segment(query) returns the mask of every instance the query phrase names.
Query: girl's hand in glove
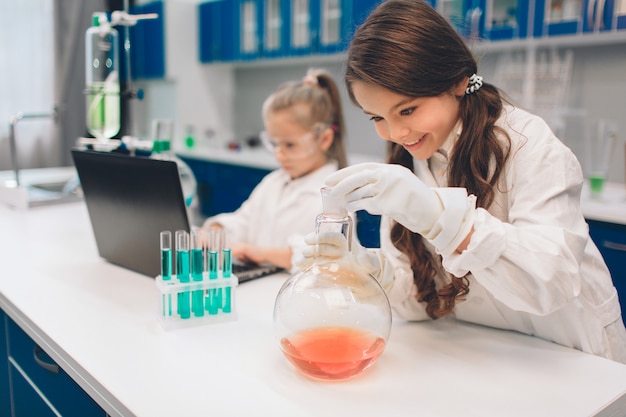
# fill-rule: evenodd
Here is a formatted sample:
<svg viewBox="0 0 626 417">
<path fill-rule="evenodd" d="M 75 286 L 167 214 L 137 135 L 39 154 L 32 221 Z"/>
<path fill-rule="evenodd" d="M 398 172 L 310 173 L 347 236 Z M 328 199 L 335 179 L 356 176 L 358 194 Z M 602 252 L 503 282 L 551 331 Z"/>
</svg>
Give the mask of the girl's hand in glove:
<svg viewBox="0 0 626 417">
<path fill-rule="evenodd" d="M 443 211 L 443 206 L 438 196 L 431 188 L 426 186 L 414 173 L 405 167 L 398 165 L 379 163 L 366 163 L 350 166 L 340 170 L 328 176 L 325 183 L 332 188 L 331 195 L 338 198 L 343 196 L 348 211 L 365 210 L 371 214 L 386 215 L 414 232 L 422 234 L 428 233 Z"/>
<path fill-rule="evenodd" d="M 337 260 L 342 258 L 348 254 L 348 247 L 346 239 L 344 235 L 338 232 L 329 232 L 320 234 L 312 233 L 306 235 L 304 239 L 305 245 L 302 249 L 301 253 L 301 257 L 296 264 L 300 269 L 304 269 L 314 263 L 316 259 Z M 369 251 L 360 245 L 356 240 L 352 242 L 351 254 L 354 263 L 358 264 L 367 273 L 378 279 L 380 272 L 380 262 L 375 251 Z"/>
<path fill-rule="evenodd" d="M 347 211 L 365 210 L 371 214 L 386 215 L 415 233 L 421 234 L 431 242 L 440 253 L 447 254 L 455 250 L 472 229 L 475 204 L 475 198 L 467 195 L 465 188 L 431 188 L 425 185 L 412 171 L 400 165 L 379 163 L 364 163 L 347 167 L 328 176 L 325 183 L 331 188 L 330 195 L 337 198 L 345 198 Z"/>
</svg>

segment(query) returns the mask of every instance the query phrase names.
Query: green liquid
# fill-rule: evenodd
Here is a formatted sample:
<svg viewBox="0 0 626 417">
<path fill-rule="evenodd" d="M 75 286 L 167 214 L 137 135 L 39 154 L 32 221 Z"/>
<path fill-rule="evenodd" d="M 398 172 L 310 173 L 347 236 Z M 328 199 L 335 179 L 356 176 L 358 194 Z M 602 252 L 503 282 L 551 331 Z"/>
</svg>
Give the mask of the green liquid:
<svg viewBox="0 0 626 417">
<path fill-rule="evenodd" d="M 202 275 L 204 271 L 204 264 L 203 249 L 192 249 L 191 257 L 192 277 L 194 281 L 202 281 Z"/>
<path fill-rule="evenodd" d="M 113 83 L 94 82 L 87 87 L 87 128 L 90 134 L 97 138 L 111 138 L 119 132 L 120 128 L 120 97 L 119 84 Z"/>
<path fill-rule="evenodd" d="M 204 268 L 204 261 L 203 250 L 195 247 L 191 252 L 191 263 L 192 277 L 193 281 L 202 281 L 203 277 L 202 276 Z M 192 294 L 192 311 L 195 317 L 200 317 L 204 315 L 204 290 L 194 290 Z"/>
<path fill-rule="evenodd" d="M 190 256 L 189 251 L 185 250 L 178 250 L 177 253 L 177 277 L 181 283 L 186 283 L 190 282 Z"/>
<path fill-rule="evenodd" d="M 594 194 L 600 194 L 602 191 L 605 180 L 604 176 L 592 175 L 589 177 L 590 183 L 591 192 Z"/>
<path fill-rule="evenodd" d="M 185 250 L 177 251 L 177 278 L 182 283 L 186 283 L 190 282 L 190 258 L 189 251 Z M 191 317 L 191 308 L 190 291 L 184 291 L 179 293 L 178 294 L 178 313 L 183 320 Z"/>
<path fill-rule="evenodd" d="M 163 280 L 170 280 L 172 272 L 172 249 L 162 249 L 161 252 L 161 275 Z"/>
</svg>

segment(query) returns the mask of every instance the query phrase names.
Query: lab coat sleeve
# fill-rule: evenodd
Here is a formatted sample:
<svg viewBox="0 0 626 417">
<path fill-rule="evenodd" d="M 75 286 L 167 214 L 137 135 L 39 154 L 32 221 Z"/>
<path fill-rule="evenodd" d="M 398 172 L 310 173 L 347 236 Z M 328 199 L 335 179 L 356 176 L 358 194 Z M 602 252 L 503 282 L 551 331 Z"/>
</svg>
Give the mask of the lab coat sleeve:
<svg viewBox="0 0 626 417">
<path fill-rule="evenodd" d="M 482 208 L 475 211 L 474 230 L 467 249 L 461 253 L 454 252 L 443 257 L 443 265 L 447 271 L 457 276 L 462 276 L 470 272 L 479 283 L 497 299 L 514 310 L 540 315 L 546 315 L 559 309 L 579 294 L 581 287 L 581 273 L 580 266 L 589 237 L 588 230 L 580 208 L 580 195 L 583 179 L 579 163 L 573 153 L 560 142 L 541 119 L 529 119 L 519 131 L 520 138 L 513 137 L 515 143 L 520 139 L 521 146 L 513 146 L 507 173 L 507 189 L 499 191 L 506 193 L 509 206 L 507 220 L 500 220 Z"/>
</svg>

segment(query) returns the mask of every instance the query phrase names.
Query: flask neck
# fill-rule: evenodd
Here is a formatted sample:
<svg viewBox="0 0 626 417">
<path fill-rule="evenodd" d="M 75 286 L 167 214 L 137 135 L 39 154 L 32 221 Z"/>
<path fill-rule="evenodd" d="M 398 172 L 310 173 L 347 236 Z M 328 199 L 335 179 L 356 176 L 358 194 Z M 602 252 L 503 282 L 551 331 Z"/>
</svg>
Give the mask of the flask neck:
<svg viewBox="0 0 626 417">
<path fill-rule="evenodd" d="M 321 189 L 323 212 L 318 215 L 316 219 L 316 224 L 315 231 L 318 236 L 324 233 L 341 233 L 346 240 L 348 250 L 351 250 L 353 227 L 352 220 L 345 207 L 345 202 L 341 199 L 331 197 L 329 188 L 325 187 Z"/>
</svg>

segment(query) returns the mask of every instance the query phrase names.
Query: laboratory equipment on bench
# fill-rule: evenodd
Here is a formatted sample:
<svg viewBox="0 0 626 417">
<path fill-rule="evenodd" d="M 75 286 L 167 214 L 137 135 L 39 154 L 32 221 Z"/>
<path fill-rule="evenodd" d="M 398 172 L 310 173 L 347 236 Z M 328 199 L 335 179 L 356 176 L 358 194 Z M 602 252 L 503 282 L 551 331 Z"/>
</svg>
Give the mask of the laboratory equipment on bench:
<svg viewBox="0 0 626 417">
<path fill-rule="evenodd" d="M 322 189 L 323 211 L 316 219 L 315 231 L 318 236 L 324 233 L 336 233 L 344 236 L 348 250 L 342 258 L 336 259 L 317 258 L 312 265 L 293 274 L 282 286 L 275 301 L 274 312 L 274 329 L 283 354 L 300 373 L 315 380 L 345 380 L 360 374 L 374 364 L 384 351 L 391 329 L 391 309 L 386 294 L 376 279 L 363 270 L 354 260 L 350 248 L 352 240 L 353 226 L 352 220 L 346 211 L 342 201 L 333 201 L 328 194 L 328 189 Z"/>
<path fill-rule="evenodd" d="M 177 230 L 174 234 L 174 242 L 172 242 L 172 232 L 167 230 L 160 233 L 161 274 L 155 278 L 159 294 L 159 316 L 161 325 L 167 330 L 209 323 L 231 321 L 236 319 L 235 288 L 238 284 L 238 277 L 232 273 L 232 264 L 231 249 L 224 247 L 223 231 L 218 229 L 207 230 L 193 229 L 190 233 L 184 230 Z"/>
<path fill-rule="evenodd" d="M 133 26 L 140 20 L 147 19 L 154 19 L 158 17 L 156 13 L 132 15 L 126 11 L 116 10 L 111 13 L 110 21 L 105 12 L 97 12 L 92 15 L 92 26 L 86 31 L 85 38 L 86 72 L 86 122 L 87 130 L 95 138 L 79 138 L 78 143 L 82 145 L 87 145 L 98 151 L 110 151 L 116 149 L 120 146 L 120 140 L 110 140 L 121 131 L 121 103 L 122 97 L 143 99 L 143 92 L 133 90 L 131 85 L 130 50 L 130 41 L 128 27 Z M 119 35 L 114 26 L 123 26 L 125 30 L 125 38 L 124 49 L 126 61 L 125 91 L 120 91 L 119 44 Z"/>
<path fill-rule="evenodd" d="M 614 154 L 614 150 L 617 143 L 617 123 L 613 120 L 601 119 L 592 124 L 585 138 L 586 171 L 589 182 L 591 197 L 597 199 L 601 198 L 606 178 L 609 172 L 611 160 Z"/>
<path fill-rule="evenodd" d="M 173 120 L 167 119 L 154 119 L 152 127 L 152 138 L 153 138 L 151 158 L 156 159 L 173 161 L 177 164 L 184 196 L 185 202 L 188 208 L 197 200 L 195 198 L 197 190 L 197 182 L 194 174 L 190 167 L 181 159 L 175 155 L 172 149 L 172 140 L 174 129 L 174 125 Z"/>
<path fill-rule="evenodd" d="M 86 55 L 86 107 L 87 131 L 96 138 L 97 142 L 104 142 L 119 133 L 121 116 L 120 111 L 120 86 L 119 71 L 118 34 L 117 30 L 111 26 L 105 13 L 94 13 L 91 27 L 87 30 L 85 35 Z"/>
</svg>

